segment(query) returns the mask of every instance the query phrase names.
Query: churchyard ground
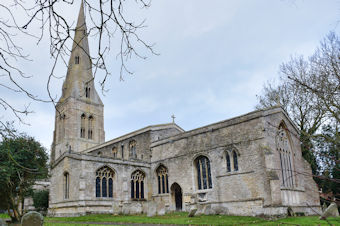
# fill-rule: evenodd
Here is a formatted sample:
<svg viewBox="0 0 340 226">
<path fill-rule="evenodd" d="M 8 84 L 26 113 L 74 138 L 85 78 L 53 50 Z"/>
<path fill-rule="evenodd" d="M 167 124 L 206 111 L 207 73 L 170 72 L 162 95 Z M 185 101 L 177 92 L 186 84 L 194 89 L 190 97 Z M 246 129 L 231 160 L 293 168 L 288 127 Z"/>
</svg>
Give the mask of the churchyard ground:
<svg viewBox="0 0 340 226">
<path fill-rule="evenodd" d="M 323 220 L 319 220 L 319 216 L 291 217 L 275 220 L 267 220 L 256 217 L 236 216 L 214 215 L 206 215 L 196 216 L 192 218 L 187 217 L 188 213 L 182 212 L 177 213 L 173 213 L 160 216 L 148 217 L 145 215 L 116 215 L 100 214 L 75 217 L 46 217 L 44 221 L 46 226 L 69 226 L 89 225 L 93 226 L 98 225 L 103 225 L 104 222 L 117 222 L 129 225 L 129 223 L 134 225 L 143 224 L 169 224 L 173 225 L 177 224 L 184 225 L 307 225 L 340 225 L 340 218 L 327 218 L 328 222 Z M 8 215 L 4 214 L 0 214 L 0 218 L 8 218 Z"/>
</svg>

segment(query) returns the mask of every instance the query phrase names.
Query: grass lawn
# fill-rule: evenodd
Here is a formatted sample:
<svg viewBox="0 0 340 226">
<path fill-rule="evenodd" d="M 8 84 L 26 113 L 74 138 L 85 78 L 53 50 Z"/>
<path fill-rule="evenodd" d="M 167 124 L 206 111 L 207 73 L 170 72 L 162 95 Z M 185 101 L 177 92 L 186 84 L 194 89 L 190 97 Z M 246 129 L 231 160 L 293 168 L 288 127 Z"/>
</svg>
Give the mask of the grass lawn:
<svg viewBox="0 0 340 226">
<path fill-rule="evenodd" d="M 180 212 L 176 213 L 167 214 L 162 216 L 146 217 L 145 215 L 127 215 L 129 216 L 119 215 L 118 216 L 99 214 L 101 215 L 90 215 L 78 217 L 58 218 L 45 218 L 46 225 L 50 226 L 55 225 L 65 226 L 72 225 L 71 222 L 122 222 L 130 223 L 169 224 L 176 224 L 199 225 L 330 225 L 325 221 L 321 221 L 318 216 L 298 217 L 294 217 L 288 218 L 272 221 L 265 220 L 261 218 L 254 217 L 234 216 L 215 215 L 203 216 L 196 216 L 192 218 L 187 217 L 187 213 Z M 329 218 L 328 221 L 333 225 L 340 225 L 340 218 Z M 69 222 L 66 224 L 56 224 L 55 221 L 60 221 Z"/>
<path fill-rule="evenodd" d="M 9 218 L 8 214 L 2 213 L 0 213 L 0 218 Z"/>
<path fill-rule="evenodd" d="M 44 225 L 47 226 L 73 226 L 90 225 L 88 224 L 82 224 L 79 222 L 120 222 L 130 224 L 128 223 L 162 224 L 203 225 L 274 225 L 304 225 L 308 226 L 317 225 L 330 225 L 325 221 L 319 220 L 319 216 L 297 217 L 292 217 L 271 221 L 256 217 L 234 216 L 214 215 L 196 216 L 192 218 L 187 217 L 188 213 L 182 212 L 178 212 L 161 216 L 147 217 L 144 215 L 119 215 L 117 216 L 105 214 L 100 214 L 75 217 L 46 217 Z M 332 225 L 340 225 L 340 217 L 336 218 L 329 218 L 328 221 Z M 0 218 L 9 218 L 7 214 L 0 214 Z M 91 224 L 91 226 L 101 226 L 98 224 Z"/>
</svg>

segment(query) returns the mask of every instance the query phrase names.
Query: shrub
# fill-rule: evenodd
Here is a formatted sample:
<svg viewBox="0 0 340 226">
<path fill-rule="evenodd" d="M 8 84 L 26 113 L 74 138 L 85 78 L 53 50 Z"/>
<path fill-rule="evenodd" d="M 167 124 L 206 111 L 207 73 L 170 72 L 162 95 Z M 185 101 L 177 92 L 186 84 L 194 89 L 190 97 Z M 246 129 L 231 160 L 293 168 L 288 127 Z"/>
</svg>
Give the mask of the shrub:
<svg viewBox="0 0 340 226">
<path fill-rule="evenodd" d="M 35 207 L 37 211 L 46 211 L 48 207 L 49 195 L 49 191 L 47 190 L 41 190 L 39 191 L 35 191 L 33 195 L 33 201 L 34 207 Z"/>
</svg>

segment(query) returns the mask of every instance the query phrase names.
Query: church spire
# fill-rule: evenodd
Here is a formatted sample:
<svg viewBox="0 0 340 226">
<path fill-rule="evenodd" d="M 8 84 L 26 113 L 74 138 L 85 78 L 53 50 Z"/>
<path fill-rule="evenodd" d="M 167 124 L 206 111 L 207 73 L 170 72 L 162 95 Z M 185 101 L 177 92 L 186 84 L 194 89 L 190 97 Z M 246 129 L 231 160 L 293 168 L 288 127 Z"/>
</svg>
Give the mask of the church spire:
<svg viewBox="0 0 340 226">
<path fill-rule="evenodd" d="M 100 99 L 94 88 L 93 83 L 92 64 L 90 56 L 89 46 L 88 41 L 86 24 L 83 0 L 81 3 L 78 18 L 74 36 L 72 49 L 70 59 L 69 59 L 67 75 L 63 85 L 62 95 L 59 102 L 63 102 L 66 98 L 73 97 L 79 99 L 87 98 L 88 100 L 89 95 L 95 97 L 90 99 L 102 105 L 102 103 Z M 90 95 L 91 91 L 92 95 Z"/>
</svg>

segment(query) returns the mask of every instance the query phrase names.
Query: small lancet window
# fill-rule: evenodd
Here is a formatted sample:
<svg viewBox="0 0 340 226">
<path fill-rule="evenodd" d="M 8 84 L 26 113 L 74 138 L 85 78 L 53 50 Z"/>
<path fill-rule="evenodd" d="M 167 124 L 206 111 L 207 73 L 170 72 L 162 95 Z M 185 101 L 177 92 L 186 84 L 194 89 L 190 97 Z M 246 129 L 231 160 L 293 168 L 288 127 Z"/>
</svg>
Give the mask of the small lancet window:
<svg viewBox="0 0 340 226">
<path fill-rule="evenodd" d="M 121 158 L 124 159 L 124 144 L 121 144 Z"/>
<path fill-rule="evenodd" d="M 79 64 L 80 62 L 80 57 L 79 56 L 75 56 L 75 64 Z"/>
<path fill-rule="evenodd" d="M 86 98 L 90 98 L 90 95 L 91 91 L 90 87 L 86 86 L 85 89 L 85 96 Z"/>
<path fill-rule="evenodd" d="M 144 198 L 144 179 L 145 177 L 144 173 L 138 170 L 131 175 L 131 197 L 132 199 L 143 200 Z"/>
<path fill-rule="evenodd" d="M 129 146 L 129 150 L 130 158 L 135 158 L 135 159 L 137 158 L 136 147 L 136 142 L 137 141 L 133 140 L 131 142 L 130 140 Z"/>
<path fill-rule="evenodd" d="M 81 117 L 81 121 L 80 136 L 81 138 L 85 138 L 85 122 L 86 118 L 85 114 L 82 114 Z"/>
<path fill-rule="evenodd" d="M 161 165 L 161 166 L 158 167 L 156 171 L 157 172 L 158 182 L 158 193 L 160 194 L 165 193 L 169 193 L 168 179 L 168 175 L 167 168 Z"/>
<path fill-rule="evenodd" d="M 231 170 L 231 166 L 230 157 L 228 152 L 226 152 L 226 162 L 227 166 L 226 164 L 227 168 L 227 172 L 230 172 Z"/>
<path fill-rule="evenodd" d="M 65 136 L 65 124 L 66 116 L 65 114 L 61 114 L 59 118 L 60 119 L 59 122 L 59 141 L 61 141 Z"/>
<path fill-rule="evenodd" d="M 238 159 L 236 151 L 233 151 L 233 157 L 234 171 L 238 171 Z"/>
<path fill-rule="evenodd" d="M 112 154 L 113 158 L 117 158 L 117 154 L 118 150 L 117 152 L 117 147 L 113 147 L 112 150 Z"/>
<path fill-rule="evenodd" d="M 195 161 L 196 165 L 197 175 L 197 179 L 198 189 L 200 190 L 205 189 L 212 188 L 212 182 L 211 175 L 210 162 L 208 158 L 204 156 L 199 156 Z"/>
<path fill-rule="evenodd" d="M 91 116 L 93 115 L 89 116 L 88 121 L 88 139 L 93 139 L 93 128 L 92 130 L 93 124 L 93 116 Z"/>
<path fill-rule="evenodd" d="M 64 199 L 69 199 L 69 185 L 70 187 L 69 182 L 69 173 L 65 172 L 64 175 Z"/>
<path fill-rule="evenodd" d="M 96 187 L 96 197 L 108 197 L 112 198 L 113 196 L 113 185 L 114 171 L 109 168 L 105 166 L 96 171 L 96 181 L 95 179 L 96 184 L 95 189 Z"/>
</svg>

